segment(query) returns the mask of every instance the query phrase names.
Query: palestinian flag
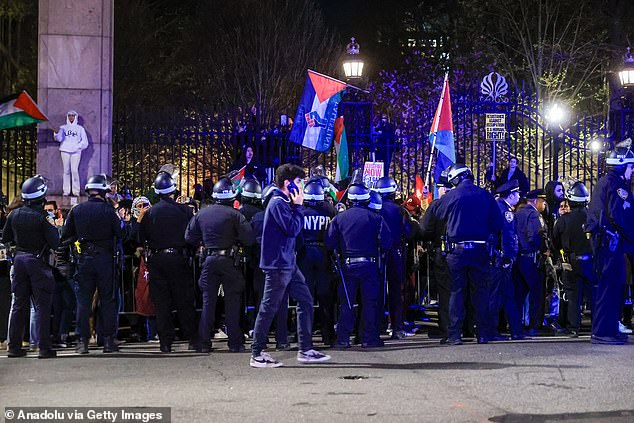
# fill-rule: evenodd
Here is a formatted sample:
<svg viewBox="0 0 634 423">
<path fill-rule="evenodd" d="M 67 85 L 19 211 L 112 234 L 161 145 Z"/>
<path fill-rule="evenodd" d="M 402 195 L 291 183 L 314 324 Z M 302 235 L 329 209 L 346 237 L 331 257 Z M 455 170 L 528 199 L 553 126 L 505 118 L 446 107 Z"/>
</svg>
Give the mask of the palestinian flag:
<svg viewBox="0 0 634 423">
<path fill-rule="evenodd" d="M 34 124 L 44 121 L 48 121 L 48 119 L 38 108 L 36 104 L 26 92 L 26 91 L 0 100 L 0 130 L 10 128 Z"/>
<path fill-rule="evenodd" d="M 348 177 L 349 163 L 347 140 L 343 116 L 335 119 L 335 134 L 334 138 L 337 161 L 335 180 L 336 183 Z"/>
<path fill-rule="evenodd" d="M 234 186 L 238 187 L 241 183 L 245 176 L 246 167 L 246 165 L 240 169 L 232 176 L 231 177 L 231 181 L 233 182 Z"/>
</svg>

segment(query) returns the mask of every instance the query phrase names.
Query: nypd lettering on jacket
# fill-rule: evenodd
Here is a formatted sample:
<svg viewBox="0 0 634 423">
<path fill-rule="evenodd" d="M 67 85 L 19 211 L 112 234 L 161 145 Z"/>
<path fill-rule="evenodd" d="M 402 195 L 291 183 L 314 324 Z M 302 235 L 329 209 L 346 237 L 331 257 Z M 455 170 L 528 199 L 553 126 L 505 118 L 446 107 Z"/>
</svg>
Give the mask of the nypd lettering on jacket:
<svg viewBox="0 0 634 423">
<path fill-rule="evenodd" d="M 330 217 L 321 215 L 304 215 L 304 222 L 303 227 L 304 231 L 313 231 L 322 232 L 326 231 L 329 223 L 330 223 L 331 219 Z"/>
</svg>

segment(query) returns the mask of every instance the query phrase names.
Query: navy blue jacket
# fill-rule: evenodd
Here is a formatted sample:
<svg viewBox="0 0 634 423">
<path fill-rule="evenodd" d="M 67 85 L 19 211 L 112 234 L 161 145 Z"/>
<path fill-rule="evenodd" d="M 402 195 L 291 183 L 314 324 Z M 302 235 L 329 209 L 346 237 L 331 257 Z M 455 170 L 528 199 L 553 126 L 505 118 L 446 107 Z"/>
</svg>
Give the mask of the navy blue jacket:
<svg viewBox="0 0 634 423">
<path fill-rule="evenodd" d="M 614 172 L 611 172 L 600 178 L 593 190 L 590 203 L 589 202 L 587 220 L 585 228 L 586 232 L 598 233 L 604 225 L 607 230 L 614 232 L 618 232 L 625 242 L 634 242 L 634 200 L 622 177 Z"/>
<path fill-rule="evenodd" d="M 296 268 L 296 238 L 300 235 L 303 223 L 303 210 L 301 206 L 295 205 L 291 205 L 291 200 L 280 190 L 276 189 L 272 196 L 266 209 L 262 233 L 260 267 L 262 269 L 271 269 L 288 270 Z"/>
<path fill-rule="evenodd" d="M 186 205 L 177 203 L 173 198 L 164 197 L 155 205 L 146 212 L 139 226 L 139 236 L 141 243 L 147 241 L 150 248 L 156 249 L 177 248 L 183 248 L 186 244 L 184 235 L 189 222 L 193 215 L 193 210 Z"/>
<path fill-rule="evenodd" d="M 536 208 L 529 204 L 528 204 L 516 213 L 518 239 L 519 243 L 520 253 L 534 253 L 543 249 L 543 241 L 542 234 L 546 229 L 545 221 Z"/>
<path fill-rule="evenodd" d="M 358 205 L 351 208 L 337 215 L 330 224 L 325 240 L 328 248 L 337 250 L 345 257 L 377 257 L 379 247 L 384 251 L 389 250 L 393 243 L 390 230 L 385 221 L 380 215 L 368 209 L 364 206 Z"/>
<path fill-rule="evenodd" d="M 29 252 L 36 255 L 41 254 L 44 249 L 53 249 L 57 248 L 60 242 L 59 231 L 50 221 L 52 219 L 47 219 L 48 215 L 40 203 L 36 205 L 26 205 L 12 211 L 8 216 L 2 234 L 2 242 L 15 244 L 18 251 Z"/>
<path fill-rule="evenodd" d="M 303 215 L 302 238 L 304 243 L 312 243 L 319 242 L 323 243 L 328 226 L 334 216 L 334 213 L 329 213 L 329 210 L 322 206 L 310 207 L 312 206 L 305 206 L 303 210 Z"/>
<path fill-rule="evenodd" d="M 129 235 L 129 227 L 119 217 L 111 205 L 99 197 L 91 197 L 87 201 L 76 206 L 70 210 L 62 230 L 62 243 L 67 246 L 76 240 L 83 242 L 89 242 L 99 247 L 107 249 L 113 249 L 113 241 L 115 237 L 121 239 Z"/>
<path fill-rule="evenodd" d="M 407 211 L 390 199 L 384 199 L 380 213 L 385 220 L 389 228 L 394 248 L 401 247 L 404 241 L 412 238 L 415 232 L 414 231 L 407 215 Z"/>
<path fill-rule="evenodd" d="M 445 194 L 439 205 L 437 214 L 438 218 L 447 221 L 447 230 L 448 240 L 452 242 L 471 241 L 490 241 L 492 237 L 496 239 L 502 227 L 502 217 L 494 198 L 489 192 L 475 185 L 472 181 L 467 179 L 461 182 L 458 186 Z"/>
<path fill-rule="evenodd" d="M 517 258 L 519 246 L 518 245 L 517 224 L 513 210 L 513 207 L 508 204 L 503 198 L 497 198 L 497 204 L 504 220 L 503 221 L 503 226 L 501 231 L 500 244 L 502 257 L 514 260 Z"/>
<path fill-rule="evenodd" d="M 421 230 L 421 236 L 424 241 L 430 241 L 435 248 L 441 247 L 442 241 L 441 237 L 445 235 L 446 229 L 446 221 L 439 218 L 438 215 L 438 208 L 444 196 L 439 199 L 432 201 L 422 218 L 419 225 Z"/>
<path fill-rule="evenodd" d="M 185 239 L 190 245 L 198 246 L 201 242 L 207 248 L 223 250 L 228 249 L 239 243 L 244 246 L 252 245 L 255 239 L 251 226 L 240 212 L 229 205 L 213 204 L 203 209 L 191 219 L 185 232 Z"/>
</svg>

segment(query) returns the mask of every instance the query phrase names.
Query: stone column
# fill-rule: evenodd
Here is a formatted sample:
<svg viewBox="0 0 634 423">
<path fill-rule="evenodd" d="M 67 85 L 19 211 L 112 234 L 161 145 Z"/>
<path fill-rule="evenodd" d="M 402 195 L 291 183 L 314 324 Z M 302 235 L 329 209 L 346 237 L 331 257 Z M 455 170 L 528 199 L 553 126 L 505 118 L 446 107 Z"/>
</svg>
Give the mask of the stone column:
<svg viewBox="0 0 634 423">
<path fill-rule="evenodd" d="M 49 178 L 51 194 L 62 194 L 62 165 L 58 142 L 54 141 L 52 132 L 66 123 L 66 113 L 71 109 L 79 112 L 79 122 L 86 130 L 90 146 L 82 152 L 79 175 L 82 191 L 88 177 L 98 173 L 112 174 L 112 133 L 113 27 L 114 0 L 39 0 L 38 49 L 38 88 L 37 103 L 51 121 L 38 127 L 37 172 Z"/>
</svg>

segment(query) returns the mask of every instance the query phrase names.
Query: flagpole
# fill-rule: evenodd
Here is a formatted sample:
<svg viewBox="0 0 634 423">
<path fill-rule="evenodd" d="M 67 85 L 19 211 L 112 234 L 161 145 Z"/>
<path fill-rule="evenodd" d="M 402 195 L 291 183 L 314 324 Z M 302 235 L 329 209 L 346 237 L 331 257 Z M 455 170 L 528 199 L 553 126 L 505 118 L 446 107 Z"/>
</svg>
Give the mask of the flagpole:
<svg viewBox="0 0 634 423">
<path fill-rule="evenodd" d="M 335 78 L 329 76 L 315 71 L 308 68 L 308 72 L 310 72 L 320 76 L 339 83 L 343 84 L 347 87 L 352 88 L 367 94 L 370 92 L 368 91 L 358 87 L 339 80 Z"/>
<path fill-rule="evenodd" d="M 443 106 L 445 90 L 447 86 L 448 78 L 448 72 L 446 72 L 444 80 L 440 100 L 438 107 L 438 114 L 434 116 L 435 124 L 433 129 L 432 127 L 433 140 L 429 158 L 428 167 L 426 174 L 424 187 L 428 187 L 431 170 L 431 166 L 432 162 L 433 154 L 437 137 L 437 133 L 440 120 L 440 115 L 442 112 L 442 106 Z"/>
</svg>

